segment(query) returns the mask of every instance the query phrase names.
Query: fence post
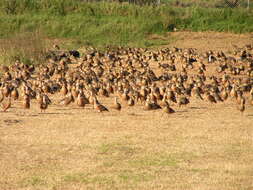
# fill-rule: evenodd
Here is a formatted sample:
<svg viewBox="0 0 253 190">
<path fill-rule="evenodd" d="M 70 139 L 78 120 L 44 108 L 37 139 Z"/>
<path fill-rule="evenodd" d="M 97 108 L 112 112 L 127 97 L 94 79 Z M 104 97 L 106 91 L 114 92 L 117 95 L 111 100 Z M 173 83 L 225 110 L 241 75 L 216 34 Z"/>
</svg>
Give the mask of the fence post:
<svg viewBox="0 0 253 190">
<path fill-rule="evenodd" d="M 247 8 L 249 11 L 250 5 L 250 0 L 248 0 Z"/>
</svg>

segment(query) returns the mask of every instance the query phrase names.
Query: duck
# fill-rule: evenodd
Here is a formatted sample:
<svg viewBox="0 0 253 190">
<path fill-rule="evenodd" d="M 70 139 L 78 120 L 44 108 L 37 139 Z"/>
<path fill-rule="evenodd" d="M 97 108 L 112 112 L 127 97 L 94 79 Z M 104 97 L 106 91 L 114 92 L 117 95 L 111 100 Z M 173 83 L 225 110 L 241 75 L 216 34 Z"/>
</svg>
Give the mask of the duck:
<svg viewBox="0 0 253 190">
<path fill-rule="evenodd" d="M 14 88 L 11 92 L 11 96 L 14 100 L 18 100 L 19 96 L 19 92 L 18 92 L 17 88 Z"/>
<path fill-rule="evenodd" d="M 135 103 L 134 98 L 130 96 L 128 102 L 127 103 L 129 107 L 130 105 L 130 107 L 135 105 Z"/>
<path fill-rule="evenodd" d="M 194 86 L 192 90 L 194 96 L 198 99 L 203 100 L 203 97 L 201 96 L 199 87 L 195 86 Z"/>
<path fill-rule="evenodd" d="M 66 83 L 63 83 L 63 84 L 61 88 L 61 94 L 65 96 L 68 92 L 68 89 Z"/>
<path fill-rule="evenodd" d="M 74 102 L 74 100 L 73 96 L 71 92 L 69 92 L 64 98 L 59 101 L 59 104 L 62 105 L 66 106 L 73 102 Z"/>
<path fill-rule="evenodd" d="M 105 106 L 100 103 L 99 102 L 95 96 L 94 98 L 94 109 L 95 109 L 99 112 L 106 112 L 104 111 L 108 112 L 109 111 Z"/>
<path fill-rule="evenodd" d="M 243 96 L 240 101 L 240 103 L 237 108 L 238 108 L 238 109 L 241 113 L 242 115 L 245 110 L 245 99 Z"/>
<path fill-rule="evenodd" d="M 0 89 L 0 103 L 3 101 L 5 96 L 4 95 L 2 89 Z"/>
<path fill-rule="evenodd" d="M 11 98 L 9 95 L 8 102 L 7 103 L 2 105 L 3 112 L 6 112 L 11 106 Z"/>
<path fill-rule="evenodd" d="M 216 98 L 215 100 L 214 96 L 211 95 L 210 92 L 206 92 L 206 98 L 208 102 L 213 103 L 217 103 Z"/>
<path fill-rule="evenodd" d="M 184 96 L 180 96 L 179 99 L 178 104 L 180 108 L 181 106 L 182 105 L 186 105 L 190 103 L 190 102 L 188 98 Z"/>
<path fill-rule="evenodd" d="M 76 102 L 78 106 L 84 108 L 85 106 L 86 103 L 87 105 L 87 100 L 85 98 L 84 94 L 82 90 L 79 90 L 78 96 L 77 97 Z"/>
<path fill-rule="evenodd" d="M 121 97 L 122 97 L 122 101 L 126 101 L 126 103 L 129 99 L 130 98 L 128 94 L 128 89 L 124 89 L 124 91 Z"/>
<path fill-rule="evenodd" d="M 23 108 L 26 109 L 30 109 L 30 96 L 27 94 L 25 94 L 23 98 Z"/>
<path fill-rule="evenodd" d="M 165 104 L 166 104 L 163 109 L 164 113 L 168 114 L 172 114 L 175 113 L 175 110 L 171 108 L 168 102 L 166 100 Z"/>
<path fill-rule="evenodd" d="M 118 101 L 118 99 L 116 96 L 114 99 L 114 103 L 112 107 L 114 109 L 118 111 L 121 111 L 122 106 L 121 105 Z"/>
<path fill-rule="evenodd" d="M 217 102 L 223 102 L 223 100 L 220 95 L 216 92 L 213 92 L 211 93 L 213 97 L 214 97 Z"/>
<path fill-rule="evenodd" d="M 150 110 L 154 110 L 161 109 L 161 106 L 158 104 L 154 102 L 152 102 L 151 103 L 150 98 L 151 97 L 147 96 L 147 99 L 145 103 L 144 110 L 148 110 L 146 111 Z"/>
<path fill-rule="evenodd" d="M 42 96 L 42 100 L 40 104 L 39 103 L 41 112 L 44 112 L 42 111 L 46 112 L 45 111 L 48 107 L 48 105 L 50 102 L 49 103 L 48 98 L 45 94 Z"/>
<path fill-rule="evenodd" d="M 171 101 L 172 102 L 177 103 L 176 95 L 175 94 L 173 90 L 169 89 L 167 92 L 167 99 Z"/>
<path fill-rule="evenodd" d="M 7 84 L 3 86 L 2 90 L 2 94 L 6 97 L 8 97 L 10 95 L 11 91 L 9 87 L 8 85 L 7 87 Z"/>
<path fill-rule="evenodd" d="M 221 97 L 223 101 L 227 100 L 228 98 L 228 94 L 225 88 L 221 91 Z"/>
</svg>

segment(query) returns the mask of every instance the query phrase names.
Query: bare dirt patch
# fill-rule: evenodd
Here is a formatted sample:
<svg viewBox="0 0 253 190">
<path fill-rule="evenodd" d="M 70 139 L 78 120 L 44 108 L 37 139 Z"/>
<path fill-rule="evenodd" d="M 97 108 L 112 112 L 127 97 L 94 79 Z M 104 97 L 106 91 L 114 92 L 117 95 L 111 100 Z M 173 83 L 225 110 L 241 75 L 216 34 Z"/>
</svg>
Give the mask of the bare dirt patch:
<svg viewBox="0 0 253 190">
<path fill-rule="evenodd" d="M 176 113 L 172 115 L 165 115 L 160 111 L 144 111 L 143 106 L 139 104 L 131 108 L 124 105 L 120 113 L 112 110 L 107 113 L 98 113 L 89 106 L 79 110 L 75 104 L 65 107 L 54 104 L 50 106 L 45 113 L 41 114 L 37 103 L 33 101 L 30 110 L 22 110 L 20 101 L 16 102 L 6 113 L 0 111 L 0 189 L 50 189 L 55 190 L 76 189 L 190 189 L 194 190 L 199 189 L 249 190 L 253 189 L 253 106 L 246 103 L 246 110 L 242 116 L 237 109 L 235 101 L 229 100 L 224 103 L 212 104 L 192 98 L 189 106 L 179 108 L 177 105 L 170 105 L 175 109 Z M 227 37 L 217 39 L 218 33 L 174 33 L 170 35 L 177 37 L 178 41 L 173 42 L 170 46 L 204 48 L 209 49 L 230 48 L 234 42 L 237 46 L 250 43 L 249 35 L 219 34 Z M 112 105 L 113 97 L 100 99 L 107 108 Z M 57 95 L 52 97 L 53 102 L 57 102 L 61 98 Z"/>
<path fill-rule="evenodd" d="M 196 48 L 201 51 L 214 50 L 221 50 L 225 51 L 234 49 L 236 47 L 242 47 L 248 44 L 252 44 L 253 42 L 253 33 L 245 34 L 221 33 L 217 32 L 216 32 L 173 32 L 168 34 L 168 38 L 176 39 L 172 41 L 169 46 L 174 46 L 184 48 Z"/>
</svg>

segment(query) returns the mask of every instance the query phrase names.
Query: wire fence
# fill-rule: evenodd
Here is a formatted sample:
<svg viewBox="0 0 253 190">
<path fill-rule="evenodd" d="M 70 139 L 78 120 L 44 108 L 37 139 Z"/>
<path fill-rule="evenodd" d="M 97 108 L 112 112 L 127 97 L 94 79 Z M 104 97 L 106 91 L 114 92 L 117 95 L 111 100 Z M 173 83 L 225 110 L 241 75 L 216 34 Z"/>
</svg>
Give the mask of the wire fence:
<svg viewBox="0 0 253 190">
<path fill-rule="evenodd" d="M 192 0 L 82 0 L 80 1 L 87 2 L 114 2 L 125 3 L 141 5 L 150 5 L 157 6 L 166 4 L 168 5 L 180 7 L 190 7 L 195 6 L 213 8 L 245 8 L 250 9 L 252 0 L 198 0 L 200 1 Z"/>
<path fill-rule="evenodd" d="M 243 0 L 245 1 L 241 0 L 242 1 L 238 0 L 224 0 L 225 5 L 230 8 L 236 8 L 234 7 L 244 6 L 244 7 L 246 6 L 248 10 L 250 7 L 250 0 Z"/>
</svg>

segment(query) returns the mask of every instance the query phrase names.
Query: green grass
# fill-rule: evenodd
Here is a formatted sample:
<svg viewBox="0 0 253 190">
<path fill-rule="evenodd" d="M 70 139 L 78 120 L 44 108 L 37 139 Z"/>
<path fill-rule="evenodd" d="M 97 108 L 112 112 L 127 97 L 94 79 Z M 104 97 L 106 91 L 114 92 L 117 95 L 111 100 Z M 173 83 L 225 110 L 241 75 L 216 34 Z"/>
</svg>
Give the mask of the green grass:
<svg viewBox="0 0 253 190">
<path fill-rule="evenodd" d="M 125 170 L 127 171 L 122 171 L 118 176 L 119 180 L 125 183 L 138 183 L 152 180 L 155 177 L 151 175 L 144 172 L 134 173 L 131 171 L 129 171 Z"/>
<path fill-rule="evenodd" d="M 36 176 L 31 176 L 33 177 L 29 177 L 24 179 L 23 180 L 21 183 L 21 185 L 25 187 L 34 186 L 44 186 L 48 183 L 40 177 Z"/>
<path fill-rule="evenodd" d="M 142 158 L 131 161 L 130 164 L 131 166 L 140 168 L 145 167 L 145 168 L 155 166 L 165 167 L 168 166 L 177 166 L 177 161 L 171 156 L 166 155 L 152 156 L 149 155 Z"/>
<path fill-rule="evenodd" d="M 66 182 L 75 182 L 88 183 L 88 174 L 80 173 L 70 173 L 72 174 L 67 174 L 63 176 L 63 181 Z"/>
<path fill-rule="evenodd" d="M 162 5 L 158 7 L 111 3 L 85 3 L 73 0 L 55 0 L 51 1 L 47 0 L 43 1 L 39 0 L 20 0 L 14 5 L 1 0 L 0 7 L 2 13 L 0 16 L 0 38 L 6 38 L 11 36 L 15 33 L 32 32 L 36 30 L 40 30 L 47 36 L 51 38 L 64 38 L 73 39 L 81 41 L 83 45 L 103 46 L 107 45 L 144 46 L 154 46 L 165 42 L 162 40 L 149 40 L 148 36 L 154 34 L 163 35 L 175 27 L 180 30 L 207 31 L 219 31 L 240 33 L 253 32 L 253 12 L 248 12 L 244 9 L 234 9 L 206 8 L 194 7 L 184 8 Z M 12 6 L 11 12 L 5 7 Z"/>
</svg>

